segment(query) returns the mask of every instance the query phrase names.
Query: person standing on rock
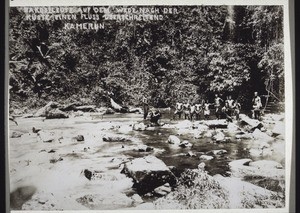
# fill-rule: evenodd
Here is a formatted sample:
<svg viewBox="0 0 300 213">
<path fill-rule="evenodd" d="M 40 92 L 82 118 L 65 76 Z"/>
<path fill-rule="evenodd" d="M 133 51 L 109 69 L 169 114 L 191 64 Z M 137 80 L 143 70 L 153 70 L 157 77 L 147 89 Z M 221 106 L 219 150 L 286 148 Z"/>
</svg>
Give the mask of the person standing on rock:
<svg viewBox="0 0 300 213">
<path fill-rule="evenodd" d="M 209 108 L 211 104 L 207 102 L 209 101 L 207 99 L 206 102 L 204 104 L 204 116 L 206 120 L 209 118 L 210 114 L 210 109 Z"/>
<path fill-rule="evenodd" d="M 181 115 L 183 111 L 183 103 L 179 102 L 176 103 L 175 111 L 173 117 L 174 120 L 177 114 L 180 120 L 181 119 Z"/>
<path fill-rule="evenodd" d="M 259 121 L 261 114 L 261 108 L 262 106 L 261 99 L 258 95 L 258 92 L 254 92 L 254 98 L 252 99 L 253 107 L 254 119 L 258 119 Z"/>
<path fill-rule="evenodd" d="M 239 120 L 239 116 L 241 108 L 241 105 L 238 101 L 237 99 L 234 104 L 234 108 L 233 106 L 234 110 L 234 114 L 236 118 L 236 120 Z"/>
<path fill-rule="evenodd" d="M 143 96 L 142 101 L 143 108 L 143 112 L 144 116 L 143 115 L 144 121 L 146 119 L 149 111 L 149 107 L 148 100 L 145 96 Z"/>
<path fill-rule="evenodd" d="M 215 105 L 215 114 L 218 120 L 219 118 L 220 120 L 221 112 L 221 102 L 224 102 L 223 99 L 222 99 L 217 95 L 219 94 L 215 94 L 215 101 L 214 99 Z"/>
<path fill-rule="evenodd" d="M 230 94 L 227 98 L 226 102 L 225 106 L 226 104 L 227 112 L 228 116 L 232 116 L 233 109 L 234 105 L 234 101 L 231 96 Z"/>
</svg>

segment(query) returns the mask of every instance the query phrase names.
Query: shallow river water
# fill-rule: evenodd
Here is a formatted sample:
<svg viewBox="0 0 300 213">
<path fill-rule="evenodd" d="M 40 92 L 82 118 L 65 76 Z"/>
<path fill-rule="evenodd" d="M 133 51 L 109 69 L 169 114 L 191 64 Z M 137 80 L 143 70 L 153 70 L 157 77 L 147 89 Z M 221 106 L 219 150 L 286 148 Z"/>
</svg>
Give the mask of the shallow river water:
<svg viewBox="0 0 300 213">
<path fill-rule="evenodd" d="M 205 170 L 211 175 L 220 174 L 224 176 L 230 176 L 229 162 L 239 159 L 248 158 L 254 160 L 273 160 L 284 165 L 285 159 L 284 155 L 268 155 L 254 156 L 248 151 L 252 146 L 252 140 L 238 140 L 224 131 L 225 135 L 230 137 L 230 142 L 222 143 L 214 143 L 211 138 L 200 138 L 196 139 L 192 133 L 188 131 L 182 132 L 177 128 L 152 127 L 144 131 L 135 131 L 129 128 L 121 133 L 118 128 L 107 128 L 108 125 L 125 126 L 130 127 L 133 123 L 143 122 L 142 114 L 118 114 L 101 116 L 91 113 L 83 116 L 64 119 L 22 118 L 18 119 L 19 126 L 10 123 L 10 132 L 17 131 L 24 133 L 21 138 L 9 138 L 9 151 L 11 186 L 12 209 L 21 209 L 23 204 L 29 200 L 37 192 L 49 193 L 51 192 L 59 194 L 64 209 L 81 209 L 74 204 L 65 205 L 69 200 L 64 201 L 68 195 L 73 200 L 81 194 L 103 191 L 111 184 L 111 189 L 119 190 L 114 180 L 105 186 L 105 182 L 84 182 L 86 179 L 79 176 L 81 170 L 86 168 L 100 170 L 112 178 L 123 181 L 130 186 L 131 181 L 124 180 L 120 173 L 120 169 L 117 164 L 109 165 L 112 160 L 119 158 L 131 159 L 153 154 L 168 166 L 175 166 L 175 175 L 179 176 L 184 169 L 195 168 L 203 161 L 206 165 Z M 55 131 L 59 138 L 63 138 L 61 142 L 45 143 L 38 141 L 36 134 L 32 134 L 32 127 L 37 127 L 47 131 Z M 102 141 L 102 131 L 135 139 L 134 142 L 119 142 L 107 143 Z M 167 143 L 169 135 L 175 135 L 181 140 L 188 140 L 194 146 L 183 148 Z M 211 150 L 227 150 L 225 154 L 217 155 L 211 160 L 206 161 L 198 159 L 202 154 L 206 154 Z M 161 122 L 172 126 L 183 120 L 172 120 L 170 114 L 164 113 Z M 150 146 L 155 150 L 148 152 L 139 152 L 132 148 L 142 144 Z M 79 134 L 83 134 L 86 140 L 82 142 L 76 142 L 71 138 Z M 58 161 L 54 164 L 49 163 L 49 159 L 57 159 L 63 157 L 63 161 Z M 104 209 L 118 209 L 118 205 L 102 207 Z M 128 189 L 122 186 L 123 193 L 128 194 Z M 30 193 L 23 193 L 24 189 L 30 189 Z M 62 184 L 59 176 L 66 178 Z M 42 206 L 47 210 L 53 207 Z M 188 152 L 196 156 L 187 156 Z M 40 206 L 30 208 L 42 209 Z M 92 209 L 100 209 L 96 207 L 88 207 Z M 126 147 L 121 150 L 121 145 Z M 83 150 L 88 147 L 88 152 Z M 50 153 L 53 148 L 54 153 Z M 120 186 L 124 183 L 120 181 Z"/>
</svg>

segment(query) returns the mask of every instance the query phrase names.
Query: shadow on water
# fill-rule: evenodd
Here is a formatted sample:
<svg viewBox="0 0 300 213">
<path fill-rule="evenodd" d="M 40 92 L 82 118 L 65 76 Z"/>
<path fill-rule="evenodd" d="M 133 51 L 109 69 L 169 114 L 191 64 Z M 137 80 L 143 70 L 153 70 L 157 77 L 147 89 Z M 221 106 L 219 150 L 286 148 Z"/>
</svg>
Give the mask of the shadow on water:
<svg viewBox="0 0 300 213">
<path fill-rule="evenodd" d="M 33 186 L 24 186 L 18 188 L 14 191 L 10 193 L 10 206 L 11 210 L 20 210 L 22 209 L 22 205 L 26 202 L 31 199 L 31 198 L 34 194 L 36 192 L 36 188 Z"/>
</svg>

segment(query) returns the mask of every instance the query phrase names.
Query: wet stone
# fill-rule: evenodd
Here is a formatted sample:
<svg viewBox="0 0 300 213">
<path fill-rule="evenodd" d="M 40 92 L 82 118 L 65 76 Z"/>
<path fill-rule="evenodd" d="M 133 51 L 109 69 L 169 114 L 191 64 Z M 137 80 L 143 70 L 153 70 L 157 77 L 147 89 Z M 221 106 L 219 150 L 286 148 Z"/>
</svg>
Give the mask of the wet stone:
<svg viewBox="0 0 300 213">
<path fill-rule="evenodd" d="M 167 183 L 163 185 L 154 189 L 154 191 L 157 195 L 162 196 L 164 196 L 171 192 L 171 188 L 169 184 L 170 183 Z"/>
<path fill-rule="evenodd" d="M 190 147 L 192 147 L 192 145 L 189 141 L 185 140 L 181 142 L 180 142 L 179 146 L 183 148 Z"/>
<path fill-rule="evenodd" d="M 196 157 L 196 153 L 195 155 L 192 151 L 189 151 L 186 155 L 186 156 L 191 157 Z"/>
<path fill-rule="evenodd" d="M 172 144 L 176 144 L 179 145 L 180 144 L 180 140 L 177 136 L 173 135 L 170 135 L 168 138 L 168 143 Z"/>
<path fill-rule="evenodd" d="M 206 155 L 202 155 L 198 158 L 201 160 L 205 160 L 206 161 L 211 160 L 215 157 L 207 155 Z"/>
<path fill-rule="evenodd" d="M 102 138 L 104 142 L 128 142 L 131 140 L 125 137 L 119 136 L 105 136 Z"/>
<path fill-rule="evenodd" d="M 12 133 L 10 137 L 13 138 L 18 138 L 22 136 L 23 134 L 23 133 L 15 131 L 13 132 Z"/>
<path fill-rule="evenodd" d="M 124 164 L 124 169 L 120 172 L 125 174 L 133 179 L 134 183 L 133 187 L 137 189 L 138 192 L 144 194 L 151 191 L 160 186 L 166 184 L 164 183 L 168 183 L 173 186 L 176 182 L 176 179 L 174 175 L 170 170 L 165 164 L 164 162 L 154 156 L 147 156 L 142 158 L 137 158 L 131 161 Z"/>
<path fill-rule="evenodd" d="M 84 136 L 83 135 L 79 135 L 74 138 L 78 141 L 84 141 Z"/>
</svg>

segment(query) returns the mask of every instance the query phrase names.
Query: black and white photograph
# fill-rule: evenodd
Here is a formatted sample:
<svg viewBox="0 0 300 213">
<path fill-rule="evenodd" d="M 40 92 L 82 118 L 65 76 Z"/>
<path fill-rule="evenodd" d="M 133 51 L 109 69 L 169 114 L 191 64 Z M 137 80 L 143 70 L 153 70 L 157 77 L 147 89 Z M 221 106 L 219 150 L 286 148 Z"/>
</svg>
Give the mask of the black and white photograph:
<svg viewBox="0 0 300 213">
<path fill-rule="evenodd" d="M 8 75 L 9 118 L 8 125 L 8 161 L 10 209 L 14 211 L 119 210 L 217 210 L 268 210 L 274 212 L 288 212 L 291 134 L 291 93 L 288 28 L 286 2 L 264 5 L 262 1 L 258 4 L 241 5 L 229 4 L 172 4 L 168 5 L 152 4 L 108 4 L 32 5 L 14 5 L 12 0 L 9 12 L 8 53 L 9 66 Z"/>
</svg>

